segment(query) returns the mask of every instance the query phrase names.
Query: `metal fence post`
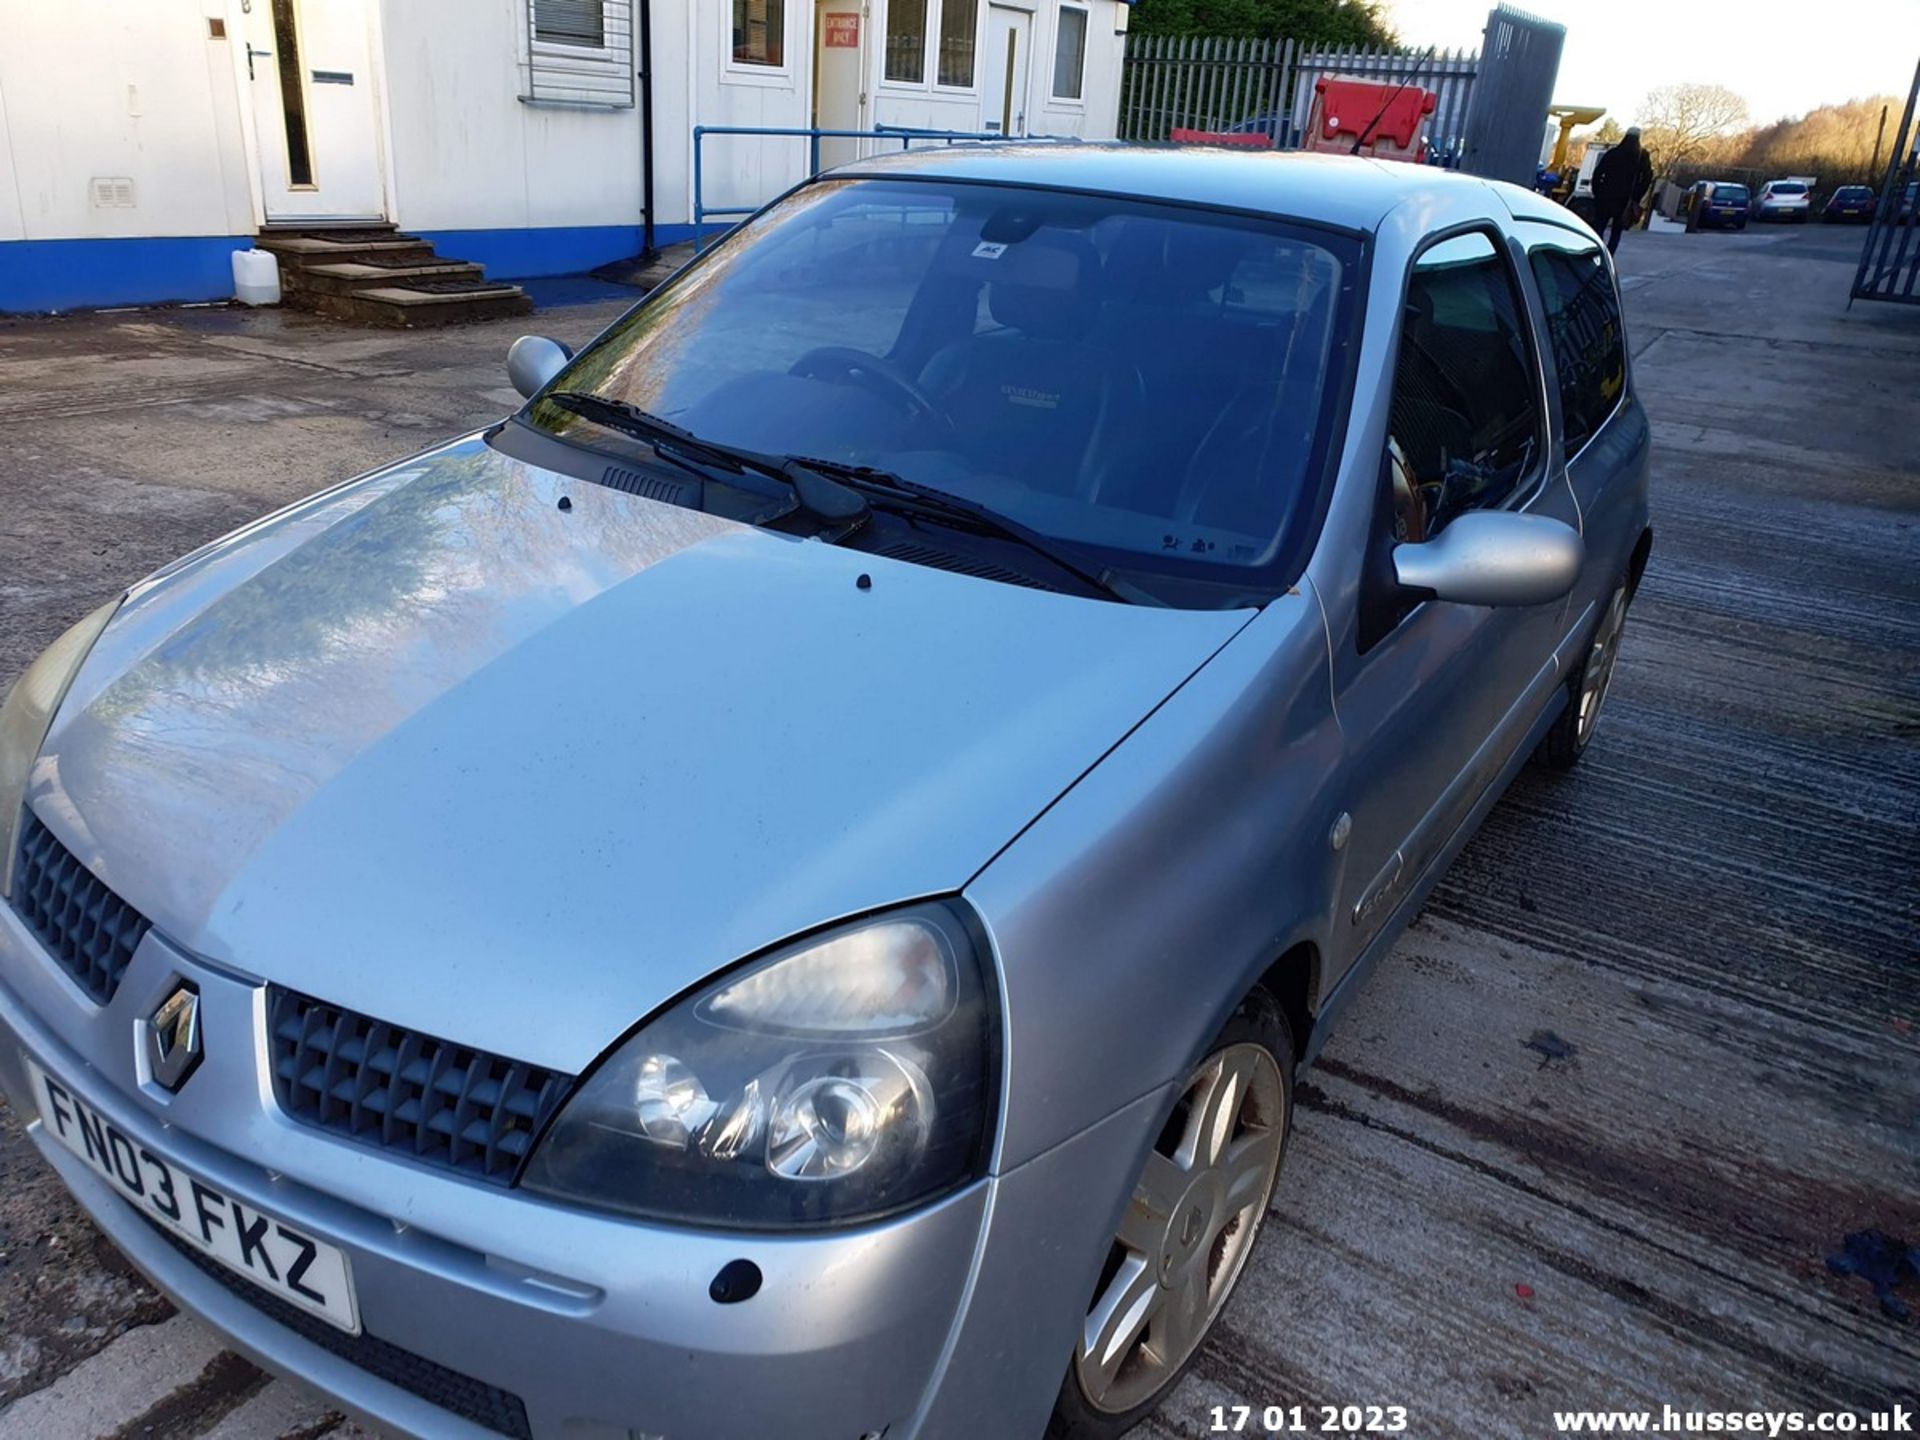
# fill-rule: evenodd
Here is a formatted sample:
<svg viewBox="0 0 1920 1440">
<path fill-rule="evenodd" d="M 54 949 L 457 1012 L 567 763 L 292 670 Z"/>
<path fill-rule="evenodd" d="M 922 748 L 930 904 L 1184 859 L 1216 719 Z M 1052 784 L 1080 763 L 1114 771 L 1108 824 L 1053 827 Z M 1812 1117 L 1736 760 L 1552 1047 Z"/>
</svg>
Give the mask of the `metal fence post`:
<svg viewBox="0 0 1920 1440">
<path fill-rule="evenodd" d="M 692 165 L 693 171 L 695 247 L 697 252 L 703 248 L 705 211 L 703 202 L 704 198 L 702 156 L 705 127 L 696 125 L 693 130 L 693 150 Z"/>
<path fill-rule="evenodd" d="M 1906 193 L 1909 185 L 1920 183 L 1920 133 L 1915 130 L 1916 107 L 1920 100 L 1920 66 L 1915 75 L 1895 138 L 1848 302 L 1855 298 L 1920 303 L 1915 284 L 1920 281 L 1920 245 L 1909 258 L 1909 246 L 1920 227 L 1920 190 L 1910 206 Z"/>
</svg>

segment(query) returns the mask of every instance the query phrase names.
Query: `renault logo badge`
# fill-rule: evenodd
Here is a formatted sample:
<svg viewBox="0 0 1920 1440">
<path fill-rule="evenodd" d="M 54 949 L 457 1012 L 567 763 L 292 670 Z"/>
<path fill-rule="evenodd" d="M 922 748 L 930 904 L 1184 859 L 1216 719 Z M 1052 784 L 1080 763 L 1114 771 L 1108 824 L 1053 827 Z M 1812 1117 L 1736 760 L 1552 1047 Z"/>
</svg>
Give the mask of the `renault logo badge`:
<svg viewBox="0 0 1920 1440">
<path fill-rule="evenodd" d="M 191 982 L 180 981 L 143 1026 L 146 1056 L 153 1080 L 168 1091 L 177 1092 L 197 1067 L 204 1055 L 198 991 Z"/>
</svg>

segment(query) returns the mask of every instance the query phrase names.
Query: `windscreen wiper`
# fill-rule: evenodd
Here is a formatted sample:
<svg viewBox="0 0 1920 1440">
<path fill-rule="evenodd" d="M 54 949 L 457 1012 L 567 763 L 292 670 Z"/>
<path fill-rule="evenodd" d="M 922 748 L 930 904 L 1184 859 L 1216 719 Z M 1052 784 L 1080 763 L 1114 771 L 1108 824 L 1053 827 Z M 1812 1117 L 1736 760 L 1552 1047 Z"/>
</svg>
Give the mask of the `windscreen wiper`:
<svg viewBox="0 0 1920 1440">
<path fill-rule="evenodd" d="M 1112 569 L 1079 554 L 1076 549 L 977 502 L 876 467 L 804 456 L 789 456 L 787 461 L 792 469 L 816 471 L 855 490 L 884 509 L 925 512 L 965 523 L 965 527 L 1023 546 L 1094 589 L 1127 603 L 1159 605 L 1164 603 L 1115 575 Z"/>
<path fill-rule="evenodd" d="M 557 391 L 541 397 L 598 424 L 648 442 L 662 457 L 711 479 L 704 467 L 715 467 L 730 475 L 756 474 L 781 482 L 793 495 L 799 508 L 850 533 L 868 514 L 867 500 L 855 489 L 843 484 L 816 466 L 797 467 L 790 459 L 707 439 L 626 402 L 585 392 Z"/>
<path fill-rule="evenodd" d="M 541 397 L 594 422 L 648 442 L 659 454 L 686 467 L 714 466 L 734 475 L 753 473 L 785 483 L 791 490 L 799 508 L 837 528 L 832 538 L 843 539 L 866 520 L 874 498 L 893 510 L 917 510 L 965 522 L 970 528 L 1023 546 L 1094 589 L 1128 603 L 1162 603 L 1059 542 L 978 503 L 875 467 L 800 455 L 777 455 L 709 440 L 629 403 L 586 392 L 556 391 Z"/>
</svg>

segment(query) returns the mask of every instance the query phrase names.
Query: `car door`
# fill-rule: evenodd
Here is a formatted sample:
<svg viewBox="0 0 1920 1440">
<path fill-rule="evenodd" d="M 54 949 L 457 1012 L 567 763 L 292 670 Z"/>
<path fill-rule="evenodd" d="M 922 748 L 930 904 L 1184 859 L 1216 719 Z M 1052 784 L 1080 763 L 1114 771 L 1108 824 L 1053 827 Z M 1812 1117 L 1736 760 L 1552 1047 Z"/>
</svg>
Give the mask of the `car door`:
<svg viewBox="0 0 1920 1440">
<path fill-rule="evenodd" d="M 1433 539 L 1464 511 L 1515 509 L 1578 525 L 1578 511 L 1555 464 L 1544 375 L 1521 276 L 1504 236 L 1492 229 L 1473 229 L 1433 241 L 1415 255 L 1406 278 L 1385 455 L 1357 625 L 1333 627 L 1355 638 L 1333 655 L 1335 703 L 1345 742 L 1346 850 L 1331 946 L 1336 974 L 1350 966 L 1421 886 L 1482 797 L 1513 762 L 1557 688 L 1555 651 L 1565 624 L 1566 604 L 1495 608 L 1408 598 L 1391 583 L 1393 547 Z"/>
</svg>

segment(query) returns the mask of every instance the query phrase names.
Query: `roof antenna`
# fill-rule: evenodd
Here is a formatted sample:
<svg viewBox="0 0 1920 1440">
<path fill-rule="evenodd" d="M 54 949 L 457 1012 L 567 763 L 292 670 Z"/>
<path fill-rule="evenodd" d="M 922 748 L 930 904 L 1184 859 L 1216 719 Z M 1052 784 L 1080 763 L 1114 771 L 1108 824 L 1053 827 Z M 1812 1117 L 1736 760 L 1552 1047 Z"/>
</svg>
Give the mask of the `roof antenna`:
<svg viewBox="0 0 1920 1440">
<path fill-rule="evenodd" d="M 1436 53 L 1437 46 L 1430 46 L 1415 66 L 1389 95 L 1379 111 L 1357 137 L 1349 153 L 1358 156 L 1363 145 L 1369 141 L 1374 130 L 1399 96 L 1421 72 Z"/>
</svg>

